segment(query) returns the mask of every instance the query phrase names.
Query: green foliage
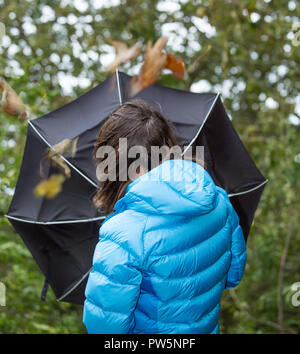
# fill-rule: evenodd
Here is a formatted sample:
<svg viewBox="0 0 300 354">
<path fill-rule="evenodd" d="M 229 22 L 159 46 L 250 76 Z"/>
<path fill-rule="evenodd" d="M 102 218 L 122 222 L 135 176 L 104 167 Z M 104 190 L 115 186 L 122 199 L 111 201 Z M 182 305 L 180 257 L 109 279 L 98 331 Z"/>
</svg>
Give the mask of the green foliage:
<svg viewBox="0 0 300 354">
<path fill-rule="evenodd" d="M 121 0 L 102 7 L 94 6 L 100 2 L 90 0 L 87 7 L 76 7 L 77 2 L 52 0 L 20 1 L 0 0 L 0 21 L 5 23 L 7 36 L 0 50 L 0 73 L 20 95 L 31 111 L 31 118 L 39 116 L 65 104 L 107 77 L 101 62 L 107 53 L 109 42 L 114 39 L 121 40 L 131 45 L 140 40 L 145 46 L 148 40 L 154 41 L 160 37 L 167 24 L 177 23 L 167 49 L 183 59 L 187 68 L 193 67 L 181 82 L 166 73 L 161 78 L 160 83 L 187 90 L 195 87 L 198 81 L 205 80 L 211 91 L 222 91 L 224 103 L 239 134 L 256 163 L 269 180 L 260 203 L 248 242 L 248 262 L 242 283 L 236 290 L 225 292 L 222 304 L 221 329 L 222 333 L 255 333 L 300 332 L 300 308 L 292 307 L 290 285 L 300 280 L 299 187 L 299 114 L 295 106 L 300 84 L 298 79 L 300 47 L 293 44 L 293 23 L 299 22 L 299 9 L 295 1 L 255 0 L 232 0 L 172 1 L 179 4 L 167 13 L 161 6 L 167 1 Z M 27 249 L 4 218 L 0 222 L 0 279 L 7 286 L 7 307 L 0 307 L 0 333 L 84 333 L 81 308 L 57 302 L 51 290 L 45 304 L 39 300 L 43 277 Z M 20 168 L 27 126 L 0 112 L 0 211 L 3 216 L 7 210 Z M 62 87 L 62 74 L 81 78 L 67 96 Z M 142 59 L 141 55 L 131 63 L 124 64 L 120 70 L 135 74 Z M 215 32 L 203 31 L 203 23 L 215 27 Z M 291 115 L 298 121 L 298 125 L 288 120 Z M 211 50 L 197 60 L 210 45 Z"/>
<path fill-rule="evenodd" d="M 6 287 L 6 307 L 0 307 L 0 329 L 1 333 L 86 333 L 81 319 L 82 313 L 81 307 L 64 303 L 59 303 L 56 299 L 51 289 L 48 293 L 47 302 L 40 302 L 41 287 L 43 278 L 29 251 L 17 235 L 13 233 L 7 222 L 2 222 L 0 234 L 0 278 Z"/>
</svg>

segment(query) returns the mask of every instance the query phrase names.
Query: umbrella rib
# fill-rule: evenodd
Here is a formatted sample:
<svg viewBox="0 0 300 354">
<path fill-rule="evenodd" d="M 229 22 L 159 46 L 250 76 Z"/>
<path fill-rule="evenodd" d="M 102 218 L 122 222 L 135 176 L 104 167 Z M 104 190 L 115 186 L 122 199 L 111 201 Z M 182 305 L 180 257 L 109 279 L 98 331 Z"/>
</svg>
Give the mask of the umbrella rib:
<svg viewBox="0 0 300 354">
<path fill-rule="evenodd" d="M 88 276 L 92 269 L 91 267 L 90 270 L 82 276 L 78 282 L 76 282 L 76 284 L 70 289 L 59 298 L 58 297 L 57 301 L 60 301 L 67 296 L 76 289 L 78 285 L 80 285 L 81 282 Z"/>
<path fill-rule="evenodd" d="M 206 115 L 198 131 L 195 136 L 191 141 L 188 146 L 187 146 L 182 154 L 182 157 L 191 146 L 197 138 L 199 135 L 203 127 L 210 115 L 220 95 L 220 93 L 217 93 L 217 94 L 212 104 L 212 105 Z"/>
<path fill-rule="evenodd" d="M 5 215 L 5 217 L 18 221 L 20 221 L 28 223 L 44 225 L 59 224 L 79 223 L 82 222 L 88 222 L 105 219 L 107 217 L 105 216 L 98 217 L 86 219 L 72 220 L 51 221 L 45 222 L 40 221 L 28 220 L 16 217 L 11 216 L 9 215 Z"/>
<path fill-rule="evenodd" d="M 70 162 L 62 155 L 60 154 L 58 154 L 65 162 L 77 172 L 90 183 L 95 187 L 98 188 L 97 184 L 95 183 Z M 53 147 L 44 137 L 38 130 L 31 121 L 32 120 L 28 120 L 28 122 L 29 124 L 36 133 L 50 148 L 52 150 L 55 152 L 57 151 L 53 148 Z"/>
<path fill-rule="evenodd" d="M 234 196 L 246 194 L 258 189 L 259 188 L 266 184 L 268 182 L 267 178 L 266 180 L 257 186 L 245 191 L 229 194 L 228 193 L 228 197 L 232 197 Z"/>
<path fill-rule="evenodd" d="M 122 105 L 122 98 L 120 85 L 119 78 L 119 72 L 117 68 L 116 71 L 117 85 L 118 89 L 119 101 L 120 105 Z"/>
</svg>

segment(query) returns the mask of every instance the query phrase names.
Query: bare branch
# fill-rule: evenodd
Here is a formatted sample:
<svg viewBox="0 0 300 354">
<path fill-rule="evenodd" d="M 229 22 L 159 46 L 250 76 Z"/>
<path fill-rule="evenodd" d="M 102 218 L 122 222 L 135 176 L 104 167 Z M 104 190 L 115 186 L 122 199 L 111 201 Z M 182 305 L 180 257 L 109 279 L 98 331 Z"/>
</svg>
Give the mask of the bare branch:
<svg viewBox="0 0 300 354">
<path fill-rule="evenodd" d="M 250 319 L 256 323 L 259 323 L 273 328 L 277 330 L 281 330 L 282 328 L 284 329 L 286 333 L 297 334 L 297 332 L 291 328 L 285 327 L 285 328 L 274 322 L 266 320 L 261 319 L 251 315 L 247 310 L 248 307 L 241 303 L 234 289 L 230 289 L 229 293 L 234 302 L 234 303 L 238 309 L 242 312 Z"/>
</svg>

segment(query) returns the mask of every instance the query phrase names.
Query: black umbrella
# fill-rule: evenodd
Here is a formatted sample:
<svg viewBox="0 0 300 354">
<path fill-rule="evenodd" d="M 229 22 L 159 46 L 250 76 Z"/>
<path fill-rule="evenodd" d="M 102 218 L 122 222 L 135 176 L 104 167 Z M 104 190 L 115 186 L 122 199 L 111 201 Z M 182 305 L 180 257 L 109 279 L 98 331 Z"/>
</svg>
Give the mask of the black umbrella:
<svg viewBox="0 0 300 354">
<path fill-rule="evenodd" d="M 104 217 L 98 213 L 92 201 L 97 188 L 96 167 L 92 157 L 93 146 L 102 123 L 108 115 L 129 99 L 128 86 L 131 77 L 123 73 L 116 72 L 115 82 L 113 76 L 72 102 L 40 118 L 28 122 L 27 139 L 21 169 L 15 192 L 7 216 L 15 229 L 21 236 L 46 278 L 46 284 L 50 284 L 58 299 L 67 302 L 82 304 L 84 300 L 84 290 L 87 278 L 92 265 L 92 258 L 95 246 L 98 240 L 98 229 Z M 233 205 L 239 216 L 241 225 L 246 239 L 266 180 L 257 168 L 240 140 L 227 115 L 218 94 L 206 93 L 200 94 L 187 92 L 154 84 L 137 95 L 162 112 L 165 117 L 173 123 L 176 136 L 184 146 L 204 146 L 205 160 L 206 166 L 216 184 L 226 189 Z M 55 199 L 36 198 L 33 193 L 35 186 L 42 180 L 40 176 L 40 165 L 50 148 L 65 139 L 78 138 L 75 156 L 61 156 L 72 170 L 71 177 L 64 182 L 62 191 Z M 44 175 L 49 176 L 57 170 L 46 160 L 43 164 Z"/>
</svg>

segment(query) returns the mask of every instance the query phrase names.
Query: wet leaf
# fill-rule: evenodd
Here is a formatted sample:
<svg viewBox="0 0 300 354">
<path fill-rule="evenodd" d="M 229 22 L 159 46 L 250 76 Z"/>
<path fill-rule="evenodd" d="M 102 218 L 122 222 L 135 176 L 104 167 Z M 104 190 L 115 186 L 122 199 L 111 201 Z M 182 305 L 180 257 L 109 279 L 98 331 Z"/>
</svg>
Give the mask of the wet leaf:
<svg viewBox="0 0 300 354">
<path fill-rule="evenodd" d="M 52 174 L 48 179 L 44 180 L 37 185 L 34 190 L 34 195 L 37 197 L 44 197 L 48 199 L 52 199 L 56 197 L 61 191 L 62 189 L 62 185 L 65 180 L 65 177 L 61 174 Z"/>
<path fill-rule="evenodd" d="M 27 118 L 26 107 L 21 99 L 8 83 L 2 78 L 0 78 L 0 90 L 2 93 L 1 106 L 4 112 L 12 116 L 17 116 L 20 120 L 24 120 Z"/>
<path fill-rule="evenodd" d="M 124 63 L 136 57 L 139 53 L 141 49 L 141 43 L 137 43 L 131 47 L 130 48 L 125 44 L 119 41 L 112 41 L 112 44 L 115 48 L 116 52 L 116 56 L 114 60 L 111 64 L 107 66 L 106 71 L 114 71 L 119 65 Z"/>
</svg>

